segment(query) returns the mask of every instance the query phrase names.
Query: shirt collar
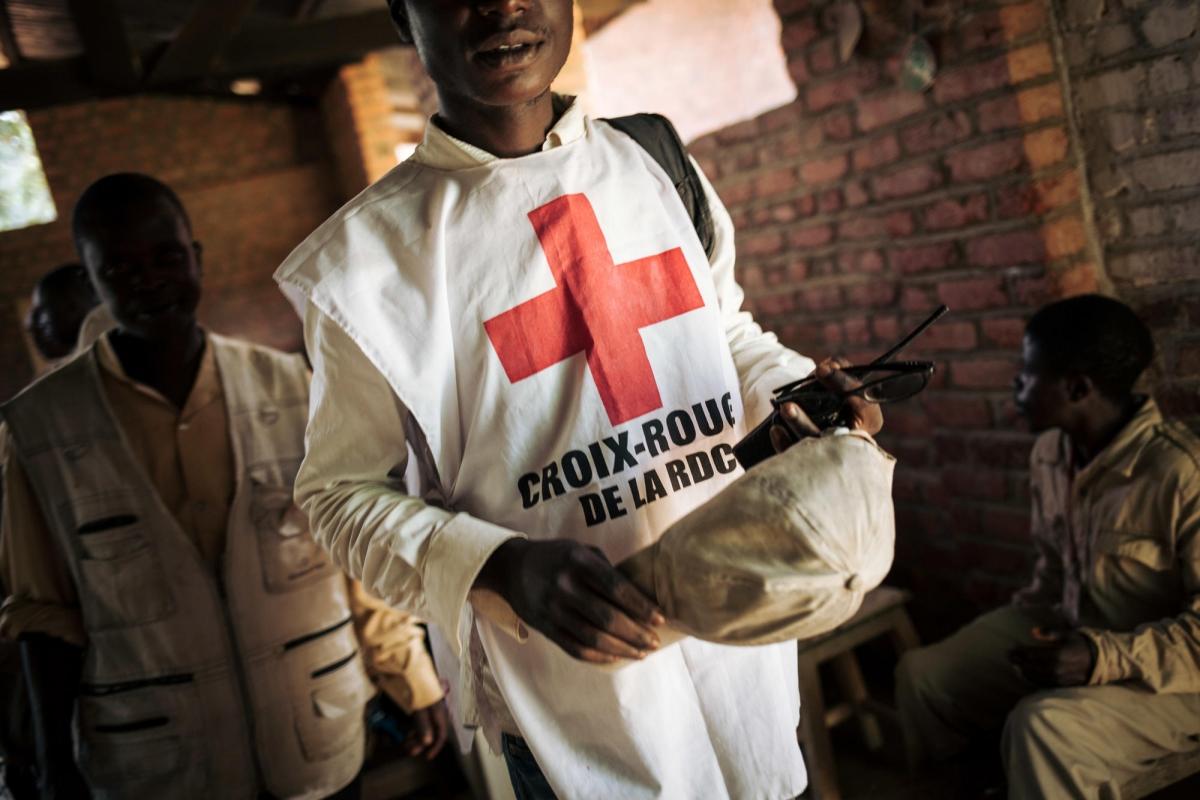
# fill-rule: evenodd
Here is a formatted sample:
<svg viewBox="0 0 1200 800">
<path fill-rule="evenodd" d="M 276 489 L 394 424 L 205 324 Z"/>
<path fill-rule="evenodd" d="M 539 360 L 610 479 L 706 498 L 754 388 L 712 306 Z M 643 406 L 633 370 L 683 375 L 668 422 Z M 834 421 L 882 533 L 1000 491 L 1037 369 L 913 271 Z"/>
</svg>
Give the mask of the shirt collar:
<svg viewBox="0 0 1200 800">
<path fill-rule="evenodd" d="M 102 335 L 96 340 L 95 348 L 96 357 L 101 368 L 118 380 L 142 394 L 177 411 L 180 418 L 184 420 L 211 403 L 221 398 L 223 393 L 215 357 L 213 352 L 212 339 L 205 331 L 205 344 L 195 381 L 182 410 L 176 409 L 173 403 L 156 390 L 129 377 L 122 366 L 109 340 L 109 335 Z"/>
<path fill-rule="evenodd" d="M 423 141 L 417 148 L 411 159 L 417 163 L 437 169 L 450 171 L 470 168 L 489 164 L 502 160 L 500 157 L 454 137 L 441 128 L 435 117 L 430 119 L 426 127 Z M 554 95 L 555 110 L 561 112 L 557 121 L 548 133 L 541 149 L 545 151 L 574 142 L 585 135 L 587 118 L 580 103 L 572 96 Z"/>
<path fill-rule="evenodd" d="M 1114 472 L 1126 478 L 1132 477 L 1139 456 L 1152 437 L 1155 430 L 1162 422 L 1162 416 L 1154 400 L 1150 398 L 1146 398 L 1130 421 L 1126 424 L 1111 442 L 1082 469 L 1076 479 L 1077 486 L 1104 472 Z M 1063 436 L 1064 443 L 1068 448 L 1067 437 Z"/>
</svg>

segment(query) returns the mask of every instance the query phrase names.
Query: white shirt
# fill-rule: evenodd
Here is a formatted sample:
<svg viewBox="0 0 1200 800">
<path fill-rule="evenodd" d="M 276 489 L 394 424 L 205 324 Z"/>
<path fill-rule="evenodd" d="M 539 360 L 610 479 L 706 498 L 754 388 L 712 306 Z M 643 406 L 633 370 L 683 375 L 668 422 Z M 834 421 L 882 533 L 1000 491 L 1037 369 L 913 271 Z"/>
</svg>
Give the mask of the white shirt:
<svg viewBox="0 0 1200 800">
<path fill-rule="evenodd" d="M 335 559 L 373 593 L 440 626 L 463 663 L 460 712 L 465 719 L 525 736 L 555 791 L 563 797 L 791 797 L 803 790 L 807 778 L 793 737 L 798 708 L 794 645 L 732 649 L 687 639 L 637 664 L 606 671 L 572 660 L 536 632 L 522 643 L 473 613 L 467 596 L 480 569 L 495 548 L 512 536 L 571 537 L 600 547 L 614 562 L 654 540 L 670 523 L 717 492 L 737 474 L 727 447 L 768 413 L 770 388 L 810 372 L 812 362 L 785 349 L 740 309 L 743 296 L 733 277 L 733 225 L 711 186 L 704 182 L 717 230 L 710 264 L 665 173 L 630 139 L 572 107 L 561 116 L 539 154 L 502 160 L 447 135 L 432 123 L 415 155 L 339 211 L 292 254 L 275 276 L 307 296 L 306 340 L 314 368 L 307 456 L 297 481 L 297 498 Z M 558 317 L 525 314 L 563 293 L 573 279 L 576 310 L 592 326 L 582 333 Z M 632 339 L 601 303 L 616 286 L 640 332 Z M 677 480 L 682 468 L 686 456 L 695 483 Z M 573 335 L 592 341 L 586 360 Z M 619 341 L 611 347 L 599 331 L 602 324 Z M 617 283 L 589 284 L 600 273 Z"/>
</svg>

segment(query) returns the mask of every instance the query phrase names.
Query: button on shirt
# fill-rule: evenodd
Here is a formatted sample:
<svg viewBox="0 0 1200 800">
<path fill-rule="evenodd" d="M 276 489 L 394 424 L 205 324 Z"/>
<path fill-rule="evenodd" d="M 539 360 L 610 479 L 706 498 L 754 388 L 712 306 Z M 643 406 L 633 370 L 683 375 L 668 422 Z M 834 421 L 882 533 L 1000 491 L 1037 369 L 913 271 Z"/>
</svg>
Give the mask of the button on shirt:
<svg viewBox="0 0 1200 800">
<path fill-rule="evenodd" d="M 1054 610 L 1065 623 L 1079 627 L 1097 646 L 1098 658 L 1090 683 L 1099 684 L 1133 680 L 1160 692 L 1200 692 L 1200 441 L 1184 425 L 1164 421 L 1155 403 L 1148 399 L 1112 443 L 1080 470 L 1073 466 L 1070 440 L 1060 431 L 1048 431 L 1037 440 L 1031 458 L 1032 532 L 1038 555 L 1032 584 L 1013 598 L 1020 607 Z"/>
</svg>

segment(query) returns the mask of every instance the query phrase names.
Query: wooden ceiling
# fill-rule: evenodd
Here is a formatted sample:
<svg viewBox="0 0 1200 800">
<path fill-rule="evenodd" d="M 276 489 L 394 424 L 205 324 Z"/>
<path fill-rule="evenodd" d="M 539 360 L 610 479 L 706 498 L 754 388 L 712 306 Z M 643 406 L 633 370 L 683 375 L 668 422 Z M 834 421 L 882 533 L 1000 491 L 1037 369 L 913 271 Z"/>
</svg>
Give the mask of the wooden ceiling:
<svg viewBox="0 0 1200 800">
<path fill-rule="evenodd" d="M 370 51 L 399 44 L 383 0 L 0 0 L 0 65 L 0 110 L 41 107 L 99 97 L 148 91 L 217 94 L 229 94 L 232 80 L 247 77 L 259 80 L 266 95 L 309 97 L 315 85 L 322 84 L 337 66 L 357 59 Z M 593 31 L 640 0 L 578 0 L 587 30 Z"/>
</svg>

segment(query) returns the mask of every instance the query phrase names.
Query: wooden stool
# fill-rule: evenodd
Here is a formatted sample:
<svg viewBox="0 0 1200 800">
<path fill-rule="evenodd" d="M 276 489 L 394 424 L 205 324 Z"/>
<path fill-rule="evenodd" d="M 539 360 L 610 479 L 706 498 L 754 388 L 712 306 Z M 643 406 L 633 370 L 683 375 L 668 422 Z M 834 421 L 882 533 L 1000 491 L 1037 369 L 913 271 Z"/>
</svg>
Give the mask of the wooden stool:
<svg viewBox="0 0 1200 800">
<path fill-rule="evenodd" d="M 878 715 L 894 717 L 895 711 L 869 696 L 854 650 L 858 646 L 878 636 L 888 634 L 898 656 L 920 644 L 905 607 L 910 595 L 906 591 L 884 586 L 867 594 L 859 611 L 849 620 L 831 632 L 798 643 L 799 686 L 801 699 L 801 719 L 799 737 L 805 753 L 811 790 L 819 800 L 840 800 L 829 732 L 834 727 L 852 718 L 856 720 L 868 750 L 875 751 L 882 747 L 883 741 Z M 822 691 L 819 666 L 826 661 L 832 661 L 834 671 L 845 698 L 843 702 L 827 708 Z"/>
</svg>

